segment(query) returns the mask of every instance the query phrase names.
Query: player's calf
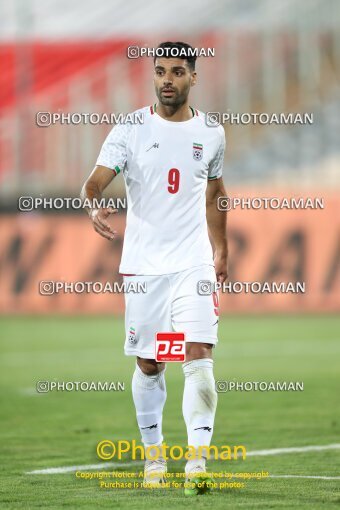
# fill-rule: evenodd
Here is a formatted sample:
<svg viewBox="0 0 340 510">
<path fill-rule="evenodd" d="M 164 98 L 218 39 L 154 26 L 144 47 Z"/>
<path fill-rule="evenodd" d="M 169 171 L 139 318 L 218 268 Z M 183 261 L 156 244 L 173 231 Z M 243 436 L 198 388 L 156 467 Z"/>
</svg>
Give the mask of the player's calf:
<svg viewBox="0 0 340 510">
<path fill-rule="evenodd" d="M 165 371 L 165 364 L 158 364 L 153 360 L 138 359 L 132 381 L 132 391 L 136 412 L 137 421 L 145 450 L 150 447 L 155 446 L 161 446 L 163 440 L 162 429 L 162 416 L 164 405 L 166 400 Z M 166 473 L 166 461 L 160 456 L 154 460 L 147 459 L 145 463 L 144 474 L 144 483 L 157 485 L 165 482 L 164 473 Z M 152 450 L 149 456 L 153 458 Z"/>
<path fill-rule="evenodd" d="M 210 446 L 213 431 L 214 421 L 217 403 L 217 394 L 215 388 L 215 382 L 213 374 L 213 359 L 203 358 L 205 359 L 196 359 L 183 364 L 183 369 L 185 377 L 185 382 L 183 398 L 183 415 L 187 427 L 188 445 L 194 447 L 197 452 L 196 458 L 188 461 L 185 469 L 187 482 L 195 478 L 204 476 L 206 472 L 206 455 L 204 456 L 204 447 Z M 204 483 L 205 491 L 209 487 Z M 195 488 L 194 493 L 198 493 Z"/>
</svg>

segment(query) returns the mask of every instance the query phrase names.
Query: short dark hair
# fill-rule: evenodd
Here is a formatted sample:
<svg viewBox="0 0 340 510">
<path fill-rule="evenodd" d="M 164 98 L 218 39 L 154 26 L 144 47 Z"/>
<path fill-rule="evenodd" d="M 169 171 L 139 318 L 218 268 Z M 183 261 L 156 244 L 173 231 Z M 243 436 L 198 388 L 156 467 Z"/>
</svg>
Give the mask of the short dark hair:
<svg viewBox="0 0 340 510">
<path fill-rule="evenodd" d="M 188 44 L 183 42 L 171 42 L 167 41 L 169 42 L 164 42 L 160 43 L 156 50 L 156 54 L 154 57 L 154 64 L 156 59 L 161 57 L 166 58 L 180 58 L 187 61 L 189 67 L 190 67 L 191 71 L 195 71 L 195 65 L 197 57 L 194 48 Z M 157 55 L 157 50 L 160 49 L 165 50 L 162 55 Z"/>
</svg>

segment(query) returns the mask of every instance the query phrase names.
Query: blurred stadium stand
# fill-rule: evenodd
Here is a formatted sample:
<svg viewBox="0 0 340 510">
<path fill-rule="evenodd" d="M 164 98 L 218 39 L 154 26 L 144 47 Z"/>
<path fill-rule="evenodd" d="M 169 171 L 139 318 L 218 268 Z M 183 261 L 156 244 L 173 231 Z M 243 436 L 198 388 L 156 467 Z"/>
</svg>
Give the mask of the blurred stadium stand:
<svg viewBox="0 0 340 510">
<path fill-rule="evenodd" d="M 231 161 L 227 169 L 227 181 L 229 185 L 251 185 L 280 186 L 285 185 L 292 188 L 317 188 L 330 189 L 339 188 L 340 146 L 340 97 L 336 96 L 333 100 L 326 101 L 315 108 L 313 112 L 314 118 L 314 125 L 296 125 L 289 128 L 280 126 L 272 128 L 264 140 L 260 140 L 244 149 L 243 153 Z"/>
<path fill-rule="evenodd" d="M 184 13 L 182 1 L 175 0 L 165 9 L 159 1 L 152 0 L 141 8 L 139 2 L 80 0 L 69 2 L 62 0 L 16 0 L 10 3 L 0 0 L 0 35 L 1 70 L 0 75 L 0 175 L 2 203 L 8 204 L 24 190 L 28 193 L 77 195 L 81 183 L 93 167 L 98 151 L 110 126 L 102 125 L 53 126 L 39 129 L 35 124 L 36 111 L 71 112 L 129 112 L 154 101 L 151 78 L 152 58 L 128 60 L 125 49 L 129 45 L 155 46 L 163 39 L 186 40 L 196 46 L 217 48 L 215 58 L 200 58 L 197 67 L 200 83 L 193 92 L 193 104 L 203 111 L 240 112 L 314 112 L 314 126 L 291 126 L 227 125 L 228 147 L 225 166 L 226 182 L 235 186 L 265 184 L 281 186 L 287 184 L 304 188 L 323 185 L 338 186 L 340 156 L 338 139 L 340 112 L 340 11 L 338 0 L 284 0 L 277 2 L 266 0 L 198 0 L 193 4 L 187 4 Z M 121 179 L 113 192 L 124 193 Z M 183 12 L 179 23 L 178 12 Z"/>
<path fill-rule="evenodd" d="M 325 209 L 311 210 L 240 209 L 230 212 L 228 223 L 230 281 L 267 282 L 306 282 L 307 292 L 302 294 L 225 294 L 221 296 L 221 313 L 332 313 L 340 310 L 340 192 L 340 85 L 340 0 L 199 0 L 195 2 L 150 0 L 145 3 L 117 0 L 0 0 L 0 242 L 3 250 L 0 259 L 0 313 L 121 314 L 124 308 L 123 295 L 55 294 L 49 298 L 38 293 L 39 281 L 120 281 L 118 270 L 125 225 L 125 210 L 113 219 L 119 235 L 111 244 L 95 233 L 83 211 L 38 210 L 24 213 L 18 213 L 18 196 L 77 197 L 83 182 L 93 168 L 102 143 L 111 126 L 86 124 L 37 127 L 35 120 L 38 111 L 66 113 L 127 113 L 154 102 L 152 58 L 127 59 L 127 46 L 132 45 L 154 47 L 164 40 L 184 40 L 197 47 L 215 47 L 215 58 L 199 58 L 197 65 L 199 82 L 192 92 L 192 105 L 205 112 L 260 113 L 313 112 L 313 125 L 225 125 L 228 146 L 225 162 L 225 182 L 231 197 L 317 197 L 325 199 Z M 121 174 L 107 190 L 107 195 L 124 196 L 124 184 Z"/>
</svg>

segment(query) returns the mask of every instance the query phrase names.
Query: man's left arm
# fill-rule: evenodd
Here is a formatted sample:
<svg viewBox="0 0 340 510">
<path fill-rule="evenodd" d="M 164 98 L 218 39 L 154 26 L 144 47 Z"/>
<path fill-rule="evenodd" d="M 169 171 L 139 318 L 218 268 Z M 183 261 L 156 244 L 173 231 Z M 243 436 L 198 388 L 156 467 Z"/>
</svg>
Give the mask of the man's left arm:
<svg viewBox="0 0 340 510">
<path fill-rule="evenodd" d="M 226 192 L 224 186 L 222 178 L 218 178 L 216 179 L 208 180 L 206 195 L 206 215 L 209 233 L 214 245 L 214 259 L 217 281 L 223 283 L 227 278 L 227 258 L 228 254 L 227 241 L 227 212 L 218 210 L 217 206 L 219 196 L 226 196 Z"/>
</svg>

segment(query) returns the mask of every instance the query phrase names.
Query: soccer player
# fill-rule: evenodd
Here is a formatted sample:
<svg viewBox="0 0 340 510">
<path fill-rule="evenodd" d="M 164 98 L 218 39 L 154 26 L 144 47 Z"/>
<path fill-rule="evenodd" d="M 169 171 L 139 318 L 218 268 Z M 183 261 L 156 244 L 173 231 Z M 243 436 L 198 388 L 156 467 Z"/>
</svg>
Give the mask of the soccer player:
<svg viewBox="0 0 340 510">
<path fill-rule="evenodd" d="M 144 115 L 144 124 L 121 124 L 114 127 L 103 144 L 94 170 L 85 183 L 81 195 L 90 200 L 101 198 L 103 191 L 117 174 L 122 172 L 125 180 L 128 206 L 127 219 L 121 263 L 119 269 L 125 281 L 147 282 L 147 293 L 125 293 L 126 312 L 125 317 L 126 337 L 124 354 L 138 357 L 132 381 L 132 390 L 138 424 L 145 447 L 162 445 L 162 414 L 166 399 L 165 364 L 155 362 L 155 336 L 157 332 L 177 331 L 186 333 L 186 358 L 183 369 L 185 379 L 182 410 L 187 430 L 188 444 L 197 448 L 211 444 L 217 400 L 213 370 L 212 348 L 217 344 L 218 312 L 218 298 L 216 292 L 198 288 L 199 281 L 224 282 L 227 277 L 227 255 L 226 214 L 217 209 L 217 198 L 225 195 L 222 177 L 225 142 L 224 130 L 221 126 L 211 127 L 206 125 L 204 114 L 189 105 L 189 94 L 197 79 L 195 68 L 196 57 L 189 53 L 189 44 L 166 42 L 159 45 L 164 54 L 154 59 L 154 83 L 158 102 L 136 111 Z M 106 219 L 114 212 L 111 208 L 92 209 L 88 211 L 95 230 L 108 240 L 112 240 L 116 234 Z M 162 458 L 145 462 L 145 482 L 154 482 L 153 473 L 166 473 L 166 461 Z M 185 470 L 189 480 L 206 471 L 205 458 L 198 455 L 187 462 Z M 179 52 L 176 57 L 173 48 Z"/>
</svg>

